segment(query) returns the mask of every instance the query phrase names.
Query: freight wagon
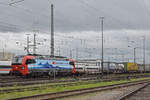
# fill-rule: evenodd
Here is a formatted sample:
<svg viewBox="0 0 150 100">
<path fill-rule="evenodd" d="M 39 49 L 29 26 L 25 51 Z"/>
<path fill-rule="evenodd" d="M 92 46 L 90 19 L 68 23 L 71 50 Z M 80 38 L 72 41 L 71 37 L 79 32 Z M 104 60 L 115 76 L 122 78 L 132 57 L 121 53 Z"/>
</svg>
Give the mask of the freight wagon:
<svg viewBox="0 0 150 100">
<path fill-rule="evenodd" d="M 120 71 L 121 70 L 123 69 L 119 67 L 121 66 L 118 66 L 118 64 L 114 62 L 104 62 L 103 65 L 103 72 L 106 73 L 119 73 Z"/>
<path fill-rule="evenodd" d="M 145 64 L 145 66 L 142 64 L 138 64 L 138 68 L 139 72 L 150 72 L 150 64 Z"/>
<path fill-rule="evenodd" d="M 131 72 L 138 72 L 139 70 L 138 69 L 138 65 L 135 63 L 129 62 L 126 62 L 122 63 L 118 63 L 118 67 L 119 65 L 121 69 L 122 67 L 122 72 L 126 72 L 124 73 Z"/>
</svg>

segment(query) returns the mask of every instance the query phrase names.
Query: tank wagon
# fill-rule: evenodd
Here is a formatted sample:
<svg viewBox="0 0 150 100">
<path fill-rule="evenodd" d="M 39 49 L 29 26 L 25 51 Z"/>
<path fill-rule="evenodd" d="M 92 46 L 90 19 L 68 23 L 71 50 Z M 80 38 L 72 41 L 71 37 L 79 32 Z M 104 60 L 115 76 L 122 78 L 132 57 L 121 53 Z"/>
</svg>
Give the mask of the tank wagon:
<svg viewBox="0 0 150 100">
<path fill-rule="evenodd" d="M 103 65 L 104 69 L 103 67 L 103 72 L 106 73 L 119 73 L 123 70 L 122 69 L 120 66 L 119 67 L 117 63 L 113 62 L 104 62 Z"/>
<path fill-rule="evenodd" d="M 12 68 L 11 73 L 16 75 L 28 76 L 45 75 L 53 76 L 54 74 L 57 75 L 76 74 L 75 73 L 75 67 L 74 60 L 72 59 L 68 59 L 64 57 L 57 56 L 51 57 L 53 56 L 43 55 L 23 55 L 19 56 L 15 56 L 13 59 L 12 64 Z"/>
</svg>

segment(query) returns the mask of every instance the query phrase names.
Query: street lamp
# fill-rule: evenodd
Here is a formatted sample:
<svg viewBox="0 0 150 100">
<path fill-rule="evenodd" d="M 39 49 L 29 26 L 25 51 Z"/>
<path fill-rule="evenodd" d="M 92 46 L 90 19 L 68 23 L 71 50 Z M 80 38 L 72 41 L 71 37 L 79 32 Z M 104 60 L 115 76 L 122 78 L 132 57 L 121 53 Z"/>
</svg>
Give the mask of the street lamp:
<svg viewBox="0 0 150 100">
<path fill-rule="evenodd" d="M 145 70 L 145 58 L 146 60 L 145 55 L 145 44 L 146 38 L 147 37 L 143 36 L 143 60 L 144 72 Z"/>
<path fill-rule="evenodd" d="M 136 49 L 140 47 L 135 47 L 133 48 L 134 52 L 133 50 L 134 56 L 133 55 L 134 63 L 136 63 Z M 128 47 L 130 47 L 129 45 Z"/>
</svg>

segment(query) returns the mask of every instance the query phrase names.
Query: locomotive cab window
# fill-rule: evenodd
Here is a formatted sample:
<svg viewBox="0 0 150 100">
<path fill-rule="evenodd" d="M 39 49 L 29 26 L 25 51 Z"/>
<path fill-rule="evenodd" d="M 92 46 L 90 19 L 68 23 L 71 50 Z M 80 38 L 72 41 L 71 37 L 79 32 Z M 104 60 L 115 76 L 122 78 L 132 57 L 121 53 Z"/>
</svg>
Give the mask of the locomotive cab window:
<svg viewBox="0 0 150 100">
<path fill-rule="evenodd" d="M 12 64 L 15 65 L 21 65 L 24 58 L 23 56 L 17 57 L 17 56 L 13 58 Z"/>
<path fill-rule="evenodd" d="M 27 59 L 26 64 L 33 64 L 37 62 L 33 59 Z"/>
<path fill-rule="evenodd" d="M 70 65 L 74 65 L 74 62 L 69 62 Z"/>
</svg>

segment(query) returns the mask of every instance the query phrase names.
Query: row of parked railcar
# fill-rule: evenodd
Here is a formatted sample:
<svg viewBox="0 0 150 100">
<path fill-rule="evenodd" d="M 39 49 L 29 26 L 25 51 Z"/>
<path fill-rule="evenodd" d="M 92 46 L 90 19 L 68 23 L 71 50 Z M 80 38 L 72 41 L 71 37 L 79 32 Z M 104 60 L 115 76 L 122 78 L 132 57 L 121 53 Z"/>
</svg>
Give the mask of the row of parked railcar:
<svg viewBox="0 0 150 100">
<path fill-rule="evenodd" d="M 103 62 L 103 72 L 106 73 L 120 73 L 135 72 L 150 72 L 150 65 L 145 65 L 145 66 L 142 64 L 138 64 L 131 62 L 124 62 L 120 63 L 112 62 Z M 81 59 L 76 61 L 75 62 L 76 68 L 76 72 L 82 74 L 80 73 L 85 74 L 85 73 L 88 74 L 97 74 L 102 72 L 101 60 L 97 59 Z"/>
</svg>

